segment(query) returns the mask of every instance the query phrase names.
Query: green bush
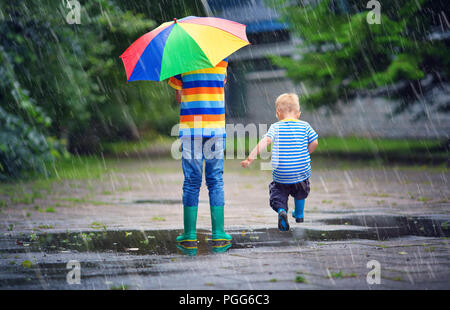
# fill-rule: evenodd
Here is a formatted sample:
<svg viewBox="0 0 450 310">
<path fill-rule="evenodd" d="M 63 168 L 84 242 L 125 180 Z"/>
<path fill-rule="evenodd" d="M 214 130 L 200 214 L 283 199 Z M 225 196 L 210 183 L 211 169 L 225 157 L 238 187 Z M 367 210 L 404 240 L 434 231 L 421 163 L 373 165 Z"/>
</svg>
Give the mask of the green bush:
<svg viewBox="0 0 450 310">
<path fill-rule="evenodd" d="M 55 141 L 47 137 L 43 134 L 23 121 L 24 120 L 7 112 L 0 106 L 0 180 L 5 180 L 12 177 L 20 177 L 32 175 L 37 172 L 42 173 L 46 172 L 45 163 L 54 159 L 59 153 L 55 147 Z"/>
<path fill-rule="evenodd" d="M 94 153 L 102 151 L 102 142 L 137 140 L 149 132 L 170 135 L 170 130 L 178 121 L 178 107 L 174 97 L 174 92 L 165 81 L 160 83 L 150 81 L 127 83 L 125 70 L 119 56 L 139 37 L 157 27 L 159 23 L 178 17 L 190 15 L 199 15 L 199 0 L 176 0 L 176 5 L 159 5 L 161 1 L 151 0 L 144 3 L 138 0 L 123 1 L 119 0 L 81 0 L 80 24 L 67 24 L 66 17 L 70 10 L 66 6 L 66 1 L 40 0 L 17 0 L 2 2 L 0 6 L 0 134 L 0 179 L 26 175 L 37 172 L 45 172 L 45 162 L 64 153 L 62 145 L 73 153 Z"/>
<path fill-rule="evenodd" d="M 442 86 L 450 76 L 450 55 L 448 51 L 449 40 L 441 32 L 441 13 L 445 11 L 445 1 L 421 0 L 382 1 L 380 24 L 368 24 L 367 19 L 367 0 L 353 0 L 339 1 L 335 0 L 288 2 L 281 0 L 265 0 L 276 5 L 283 5 L 282 20 L 290 25 L 291 32 L 302 40 L 295 53 L 297 57 L 274 56 L 270 57 L 275 64 L 287 70 L 287 77 L 296 83 L 303 83 L 305 91 L 301 102 L 313 108 L 326 107 L 331 110 L 339 109 L 339 103 L 345 104 L 358 96 L 382 96 L 392 99 L 396 99 L 394 112 L 399 113 L 416 108 L 415 116 L 419 118 L 425 116 L 431 107 L 443 112 L 450 112 L 448 101 L 441 101 L 427 98 L 433 94 L 431 90 L 445 90 Z M 440 39 L 432 39 L 435 35 Z"/>
</svg>

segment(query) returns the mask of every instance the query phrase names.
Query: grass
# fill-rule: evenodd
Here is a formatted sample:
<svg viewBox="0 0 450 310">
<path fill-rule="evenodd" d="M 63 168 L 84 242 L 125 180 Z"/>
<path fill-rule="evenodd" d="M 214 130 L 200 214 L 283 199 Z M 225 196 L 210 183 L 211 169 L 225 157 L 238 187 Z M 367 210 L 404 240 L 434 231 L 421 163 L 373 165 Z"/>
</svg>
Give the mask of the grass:
<svg viewBox="0 0 450 310">
<path fill-rule="evenodd" d="M 349 168 L 353 167 L 355 160 L 361 160 L 366 164 L 373 166 L 378 166 L 384 163 L 396 162 L 402 164 L 409 162 L 417 164 L 426 164 L 441 165 L 446 168 L 449 152 L 443 148 L 443 140 L 433 139 L 399 139 L 377 138 L 349 137 L 320 137 L 318 146 L 313 155 L 315 164 L 321 158 L 334 158 L 339 160 L 348 159 L 348 163 Z M 245 156 L 255 147 L 258 141 L 248 137 L 243 138 L 238 138 L 234 140 L 234 153 L 239 154 L 237 150 L 238 145 L 241 147 L 240 152 L 245 152 Z M 227 141 L 228 146 L 233 142 L 230 136 Z"/>
<path fill-rule="evenodd" d="M 319 146 L 317 149 L 317 153 L 326 152 L 335 152 L 358 153 L 364 152 L 373 154 L 387 152 L 393 152 L 405 154 L 412 152 L 422 152 L 424 151 L 428 153 L 446 153 L 448 152 L 439 151 L 442 143 L 440 140 L 410 139 L 398 139 L 376 138 L 346 137 L 347 138 L 335 137 L 327 137 L 323 138 L 319 138 Z"/>
<path fill-rule="evenodd" d="M 98 222 L 95 221 L 91 223 L 90 226 L 91 228 L 95 229 L 99 229 L 103 228 L 105 231 L 107 227 L 105 224 Z"/>
<path fill-rule="evenodd" d="M 129 290 L 129 285 L 125 284 L 120 284 L 122 285 L 112 286 L 111 285 L 110 290 Z"/>
<path fill-rule="evenodd" d="M 30 204 L 34 203 L 36 197 L 33 196 L 35 195 L 24 193 L 19 197 L 11 197 L 10 199 L 12 204 Z"/>
<path fill-rule="evenodd" d="M 380 197 L 384 198 L 389 197 L 391 196 L 389 194 L 381 193 L 373 192 L 375 193 L 363 194 L 363 195 L 367 196 L 376 197 Z"/>
<path fill-rule="evenodd" d="M 344 138 L 336 137 L 320 137 L 319 146 L 312 156 L 314 169 L 318 170 L 331 168 L 341 170 L 364 168 L 377 168 L 398 164 L 397 168 L 418 171 L 447 172 L 448 151 L 444 150 L 441 140 L 401 139 L 388 139 L 348 137 Z M 142 151 L 154 145 L 172 143 L 174 137 L 144 136 L 141 141 L 132 141 L 108 143 L 102 144 L 105 152 L 116 156 L 115 158 L 98 155 L 94 156 L 83 156 L 73 155 L 68 158 L 61 159 L 47 165 L 48 176 L 35 176 L 31 179 L 0 183 L 0 210 L 16 204 L 34 205 L 37 199 L 45 199 L 47 195 L 52 193 L 53 184 L 62 180 L 86 180 L 102 178 L 106 174 L 121 171 L 123 162 L 140 160 L 135 158 L 124 158 L 123 154 Z M 243 157 L 247 156 L 249 152 L 256 144 L 257 140 L 246 137 L 233 140 L 226 138 L 229 146 L 233 141 L 235 146 L 244 144 Z M 148 173 L 167 173 L 167 169 L 180 170 L 177 166 L 168 165 L 163 167 L 155 165 L 144 169 Z M 253 174 L 255 170 L 259 170 L 259 164 L 253 164 L 250 169 L 241 169 L 239 165 L 232 161 L 231 165 L 242 174 Z M 74 198 L 72 202 L 88 203 L 98 205 L 103 203 Z M 388 194 L 378 193 L 373 193 L 368 196 L 388 197 Z M 24 190 L 27 185 L 32 185 L 32 192 Z M 130 186 L 115 190 L 124 191 L 130 191 Z M 111 191 L 103 190 L 102 195 L 112 195 Z M 418 197 L 419 201 L 427 202 L 428 197 Z M 10 197 L 6 201 L 2 196 Z M 72 198 L 67 198 L 68 202 Z"/>
<path fill-rule="evenodd" d="M 33 207 L 34 210 L 43 213 L 41 212 L 45 212 L 45 210 L 40 207 L 41 206 L 36 205 L 34 206 Z"/>
<path fill-rule="evenodd" d="M 30 260 L 27 260 L 23 261 L 21 265 L 23 266 L 21 267 L 27 268 L 31 268 L 33 264 L 32 263 Z"/>
<path fill-rule="evenodd" d="M 389 277 L 385 276 L 381 276 L 381 278 L 394 281 L 399 282 L 400 282 L 404 281 L 402 277 L 400 276 Z"/>
<path fill-rule="evenodd" d="M 172 144 L 176 139 L 173 137 L 164 136 L 150 132 L 146 132 L 139 141 L 128 141 L 106 142 L 101 142 L 101 148 L 105 154 L 112 155 L 118 155 L 116 156 L 126 155 L 130 153 L 134 153 L 144 151 L 155 145 L 163 145 Z"/>
<path fill-rule="evenodd" d="M 448 155 L 447 151 L 443 150 L 442 145 L 443 141 L 436 139 L 401 139 L 379 138 L 351 137 L 319 137 L 319 145 L 314 154 L 327 153 L 335 153 L 339 152 L 346 153 L 366 153 L 373 154 L 389 152 L 394 152 L 404 154 L 409 154 L 412 152 L 425 152 L 431 154 L 443 154 Z M 258 141 L 255 139 L 251 139 L 248 137 L 243 138 L 238 138 L 234 139 L 234 149 L 236 150 L 238 145 L 241 147 L 245 146 L 245 151 L 247 152 L 255 147 Z M 228 145 L 233 141 L 231 137 L 227 138 Z"/>
<path fill-rule="evenodd" d="M 153 218 L 152 216 L 152 221 L 165 221 L 165 218 L 163 217 L 158 216 L 154 216 Z"/>
<path fill-rule="evenodd" d="M 54 227 L 51 225 L 39 225 L 38 228 L 41 229 L 51 229 Z"/>
<path fill-rule="evenodd" d="M 101 177 L 105 173 L 113 170 L 114 166 L 119 160 L 111 159 L 105 160 L 100 156 L 71 156 L 70 158 L 57 161 L 48 168 L 52 172 L 52 178 L 57 179 L 65 179 L 69 180 L 78 179 L 96 179 Z"/>
<path fill-rule="evenodd" d="M 303 276 L 299 275 L 297 277 L 296 275 L 295 282 L 298 283 L 307 283 L 307 281 Z"/>
<path fill-rule="evenodd" d="M 349 273 L 347 274 L 342 272 L 342 270 L 339 270 L 339 272 L 331 272 L 330 274 L 331 278 L 337 279 L 350 278 L 357 277 L 357 274 L 355 273 Z"/>
<path fill-rule="evenodd" d="M 418 197 L 417 200 L 418 201 L 426 203 L 432 200 L 432 198 L 428 197 Z"/>
</svg>

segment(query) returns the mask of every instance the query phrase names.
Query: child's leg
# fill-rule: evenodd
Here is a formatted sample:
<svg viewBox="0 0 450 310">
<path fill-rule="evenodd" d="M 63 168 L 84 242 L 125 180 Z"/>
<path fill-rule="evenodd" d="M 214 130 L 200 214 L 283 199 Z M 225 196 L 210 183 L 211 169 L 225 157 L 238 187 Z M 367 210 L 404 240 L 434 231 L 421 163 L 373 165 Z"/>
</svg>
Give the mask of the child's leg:
<svg viewBox="0 0 450 310">
<path fill-rule="evenodd" d="M 292 213 L 292 215 L 296 220 L 296 222 L 303 222 L 304 216 L 304 211 L 305 199 L 294 199 L 295 205 L 295 209 Z"/>
<path fill-rule="evenodd" d="M 296 220 L 297 224 L 304 221 L 304 212 L 305 200 L 309 194 L 310 190 L 310 188 L 309 179 L 308 179 L 301 182 L 297 183 L 293 186 L 291 194 L 294 198 L 295 205 L 295 209 L 292 213 L 292 215 Z"/>
<path fill-rule="evenodd" d="M 205 179 L 209 194 L 210 206 L 224 206 L 225 203 L 224 198 L 224 185 L 223 181 L 224 163 L 224 150 L 225 138 L 221 137 L 212 137 L 214 138 L 205 139 L 203 153 L 204 151 L 205 167 Z"/>
<path fill-rule="evenodd" d="M 202 142 L 201 138 L 183 138 L 182 141 L 182 167 L 184 176 L 183 191 L 183 205 L 188 207 L 193 206 L 198 206 L 198 199 L 201 185 L 202 181 L 203 167 L 202 150 Z"/>
<path fill-rule="evenodd" d="M 287 216 L 289 191 L 287 191 L 284 185 L 275 182 L 271 182 L 269 186 L 270 201 L 270 205 L 274 211 L 278 213 L 278 226 L 279 230 L 284 231 L 289 230 L 289 225 Z"/>
<path fill-rule="evenodd" d="M 229 246 L 232 237 L 224 232 L 224 207 L 225 203 L 224 198 L 223 178 L 224 162 L 224 154 L 225 138 L 221 137 L 213 137 L 204 141 L 204 149 L 203 149 L 205 161 L 205 178 L 209 193 L 212 230 L 212 236 L 213 248 L 223 248 L 225 251 Z"/>
<path fill-rule="evenodd" d="M 198 205 L 198 200 L 202 179 L 202 167 L 203 165 L 202 158 L 198 153 L 201 149 L 201 139 L 200 142 L 200 148 L 198 148 L 198 139 L 192 139 L 182 139 L 182 166 L 185 179 L 183 185 L 183 207 L 184 229 L 184 233 L 175 239 L 179 242 L 183 242 L 185 246 L 189 247 L 189 248 L 197 246 L 196 226 Z"/>
</svg>

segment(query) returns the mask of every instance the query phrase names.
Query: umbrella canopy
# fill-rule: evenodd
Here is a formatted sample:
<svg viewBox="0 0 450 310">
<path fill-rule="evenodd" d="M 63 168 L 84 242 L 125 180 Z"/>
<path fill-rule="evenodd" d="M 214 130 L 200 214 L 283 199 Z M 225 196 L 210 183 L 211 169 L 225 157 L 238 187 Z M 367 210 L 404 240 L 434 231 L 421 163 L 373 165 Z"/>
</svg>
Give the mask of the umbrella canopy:
<svg viewBox="0 0 450 310">
<path fill-rule="evenodd" d="M 182 19 L 164 23 L 152 31 L 145 34 L 138 39 L 120 56 L 124 64 L 128 81 L 145 80 L 161 81 L 175 75 L 195 70 L 214 67 L 222 60 L 237 50 L 249 44 L 246 34 L 246 25 L 224 19 L 212 17 L 200 17 L 190 16 Z"/>
</svg>

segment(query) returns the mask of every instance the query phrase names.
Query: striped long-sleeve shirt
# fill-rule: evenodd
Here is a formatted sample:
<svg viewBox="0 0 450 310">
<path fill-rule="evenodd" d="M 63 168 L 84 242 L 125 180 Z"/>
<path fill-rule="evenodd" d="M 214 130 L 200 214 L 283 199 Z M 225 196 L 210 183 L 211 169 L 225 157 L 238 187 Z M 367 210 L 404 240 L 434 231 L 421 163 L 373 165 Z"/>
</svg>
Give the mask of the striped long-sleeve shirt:
<svg viewBox="0 0 450 310">
<path fill-rule="evenodd" d="M 278 183 L 291 184 L 300 182 L 309 178 L 311 174 L 311 161 L 308 149 L 309 144 L 318 138 L 318 135 L 307 122 L 296 119 L 285 119 L 271 125 L 266 135 L 272 139 L 272 168 L 273 180 Z"/>
<path fill-rule="evenodd" d="M 201 137 L 226 136 L 225 127 L 225 107 L 224 86 L 226 79 L 228 62 L 226 58 L 213 68 L 202 69 L 188 72 L 170 78 L 168 82 L 171 87 L 181 91 L 180 122 L 179 136 Z"/>
</svg>

